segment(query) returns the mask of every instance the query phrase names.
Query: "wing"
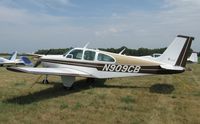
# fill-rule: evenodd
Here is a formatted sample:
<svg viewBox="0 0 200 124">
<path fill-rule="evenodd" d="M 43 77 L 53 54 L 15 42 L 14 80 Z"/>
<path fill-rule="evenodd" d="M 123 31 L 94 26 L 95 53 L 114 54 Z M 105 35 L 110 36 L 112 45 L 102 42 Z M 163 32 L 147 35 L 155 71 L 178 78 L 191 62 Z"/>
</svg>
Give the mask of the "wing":
<svg viewBox="0 0 200 124">
<path fill-rule="evenodd" d="M 89 77 L 94 77 L 94 76 L 88 73 L 81 71 L 73 69 L 65 68 L 41 68 L 25 67 L 9 67 L 6 69 L 12 71 L 16 72 L 20 72 L 33 74 L 46 75 L 51 75 L 66 76 L 74 76 Z"/>
</svg>

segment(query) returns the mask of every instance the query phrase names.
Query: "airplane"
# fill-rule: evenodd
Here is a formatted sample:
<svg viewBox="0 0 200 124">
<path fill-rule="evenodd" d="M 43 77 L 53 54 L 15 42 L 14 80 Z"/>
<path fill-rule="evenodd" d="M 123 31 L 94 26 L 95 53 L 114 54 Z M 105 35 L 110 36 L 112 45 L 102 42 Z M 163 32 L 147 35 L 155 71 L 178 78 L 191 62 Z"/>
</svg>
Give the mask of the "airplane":
<svg viewBox="0 0 200 124">
<path fill-rule="evenodd" d="M 159 53 L 155 53 L 151 55 L 140 56 L 144 58 L 155 59 L 160 56 L 163 55 Z"/>
<path fill-rule="evenodd" d="M 192 52 L 192 53 L 188 59 L 187 60 L 188 62 L 197 63 L 198 63 L 198 59 L 197 52 Z"/>
<path fill-rule="evenodd" d="M 28 58 L 24 56 L 20 57 L 20 59 L 16 59 L 17 57 L 17 51 L 16 51 L 14 52 L 13 52 L 11 56 L 7 59 L 7 58 L 0 57 L 0 65 L 1 67 L 6 66 L 20 65 L 24 65 L 31 66 L 32 64 L 32 63 Z"/>
<path fill-rule="evenodd" d="M 49 75 L 56 75 L 61 77 L 64 88 L 70 89 L 75 81 L 75 77 L 84 77 L 91 81 L 94 81 L 94 79 L 106 79 L 122 77 L 139 76 L 151 75 L 160 74 L 175 74 L 184 72 L 186 64 L 188 52 L 195 37 L 188 36 L 178 35 L 174 40 L 164 52 L 163 54 L 155 59 L 141 57 L 122 55 L 121 51 L 119 54 L 115 53 L 107 52 L 96 49 L 90 49 L 86 46 L 82 48 L 73 48 L 63 55 L 46 55 L 41 57 L 36 63 L 34 67 L 8 67 L 7 70 L 16 72 L 20 72 L 41 75 L 47 75 L 43 82 L 48 82 L 47 77 Z M 43 67 L 36 67 L 42 63 Z"/>
</svg>

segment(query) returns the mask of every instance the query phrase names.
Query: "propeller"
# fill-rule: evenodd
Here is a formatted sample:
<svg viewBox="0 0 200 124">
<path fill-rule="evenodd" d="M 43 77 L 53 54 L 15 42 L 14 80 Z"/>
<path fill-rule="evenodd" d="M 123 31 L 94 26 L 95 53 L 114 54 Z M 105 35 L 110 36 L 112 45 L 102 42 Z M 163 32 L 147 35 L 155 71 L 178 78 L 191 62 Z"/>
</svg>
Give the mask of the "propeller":
<svg viewBox="0 0 200 124">
<path fill-rule="evenodd" d="M 41 64 L 42 60 L 41 62 L 41 56 L 36 62 L 33 67 L 37 67 Z M 49 49 L 44 55 L 46 56 L 47 55 L 50 53 L 51 49 Z"/>
<path fill-rule="evenodd" d="M 41 59 L 39 57 L 38 61 L 36 61 L 35 65 L 32 67 L 38 67 L 41 63 Z"/>
</svg>

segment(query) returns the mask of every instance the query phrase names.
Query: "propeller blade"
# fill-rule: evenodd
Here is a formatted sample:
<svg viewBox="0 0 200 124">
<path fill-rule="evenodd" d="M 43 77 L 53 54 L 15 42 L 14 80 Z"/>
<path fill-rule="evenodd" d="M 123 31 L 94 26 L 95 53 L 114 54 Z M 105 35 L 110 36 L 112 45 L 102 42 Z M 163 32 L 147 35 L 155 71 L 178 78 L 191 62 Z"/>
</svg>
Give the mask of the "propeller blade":
<svg viewBox="0 0 200 124">
<path fill-rule="evenodd" d="M 41 60 L 40 57 L 33 67 L 37 67 L 41 64 Z M 45 54 L 45 56 L 49 54 L 51 50 L 50 48 Z M 42 56 L 41 55 L 41 57 L 42 57 Z"/>
<path fill-rule="evenodd" d="M 41 62 L 40 58 L 35 64 L 34 67 L 38 67 L 41 63 Z"/>
</svg>

